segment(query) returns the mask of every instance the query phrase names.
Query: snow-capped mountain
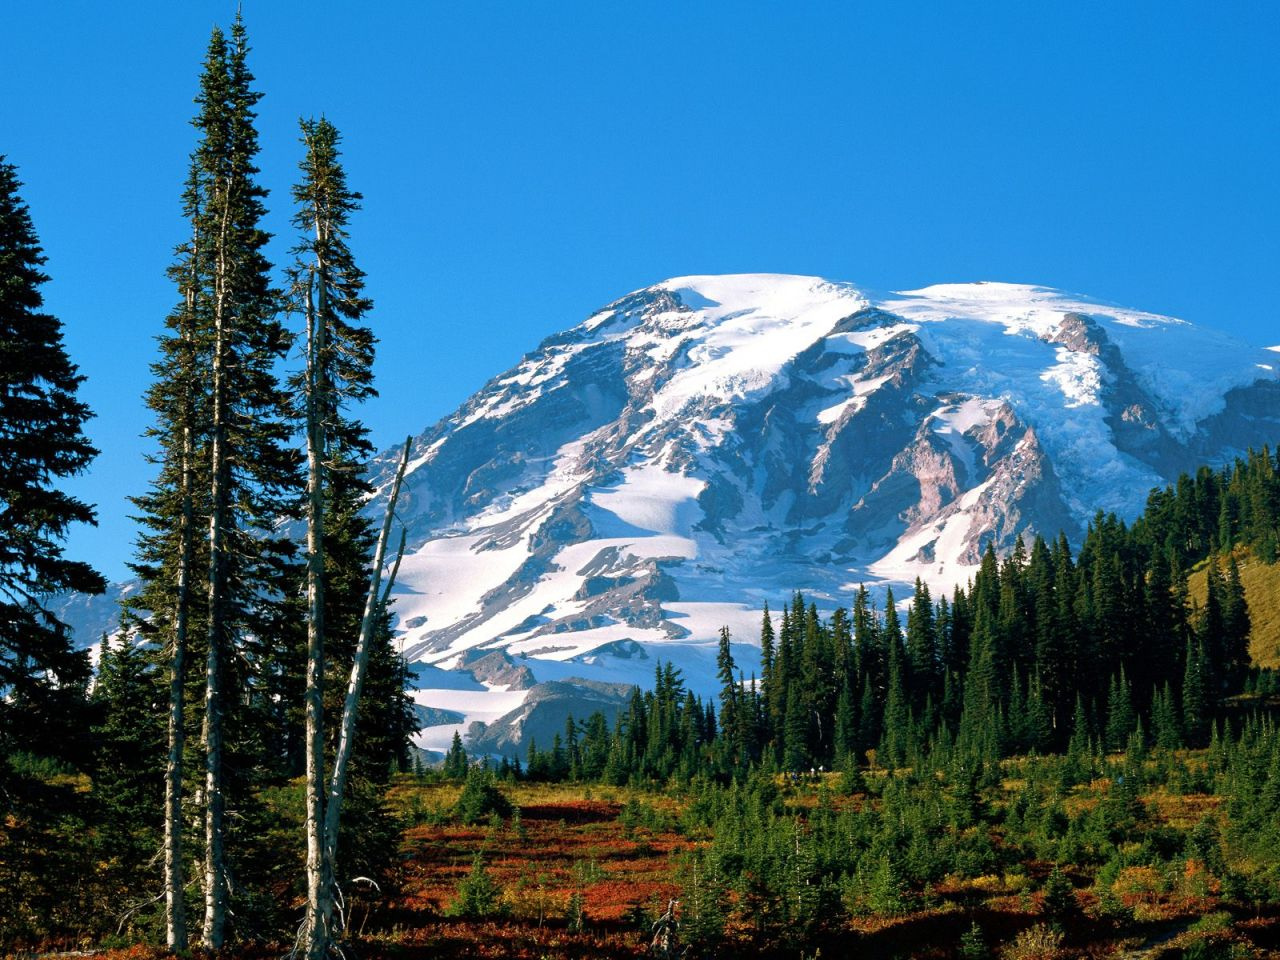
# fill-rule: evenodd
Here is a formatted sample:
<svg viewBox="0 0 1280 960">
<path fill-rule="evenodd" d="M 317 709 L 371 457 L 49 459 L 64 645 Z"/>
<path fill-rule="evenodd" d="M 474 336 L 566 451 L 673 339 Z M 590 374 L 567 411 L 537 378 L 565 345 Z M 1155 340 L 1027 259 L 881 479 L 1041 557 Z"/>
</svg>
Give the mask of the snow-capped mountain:
<svg viewBox="0 0 1280 960">
<path fill-rule="evenodd" d="M 514 743 L 537 684 L 572 679 L 649 683 L 657 660 L 672 660 L 696 691 L 712 692 L 714 639 L 725 624 L 739 641 L 755 640 L 762 603 L 801 588 L 820 602 L 846 603 L 858 583 L 926 581 L 940 589 L 969 576 L 987 542 L 1007 550 L 1019 534 L 1067 532 L 1075 541 L 1098 508 L 1130 517 L 1140 512 L 1150 488 L 1201 462 L 1212 462 L 1280 436 L 1280 385 L 1275 354 L 1180 320 L 1116 307 L 1042 287 L 997 283 L 951 284 L 887 295 L 807 276 L 741 275 L 678 278 L 632 293 L 543 344 L 416 440 L 400 511 L 410 533 L 394 606 L 407 657 L 419 662 L 420 701 L 483 721 L 502 720 L 502 743 Z M 457 726 L 429 727 L 423 745 L 440 748 Z M 388 481 L 397 451 L 388 451 L 374 467 Z M 749 674 L 753 647 L 736 649 Z M 477 744 L 495 739 L 474 728 Z"/>
</svg>

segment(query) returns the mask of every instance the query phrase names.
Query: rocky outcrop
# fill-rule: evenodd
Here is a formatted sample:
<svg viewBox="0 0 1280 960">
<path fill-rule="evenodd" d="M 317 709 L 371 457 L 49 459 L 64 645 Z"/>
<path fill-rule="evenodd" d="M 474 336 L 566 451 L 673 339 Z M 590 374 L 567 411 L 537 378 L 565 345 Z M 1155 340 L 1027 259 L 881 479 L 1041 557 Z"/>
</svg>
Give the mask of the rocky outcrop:
<svg viewBox="0 0 1280 960">
<path fill-rule="evenodd" d="M 563 735 L 567 716 L 583 720 L 597 712 L 602 713 L 611 728 L 618 713 L 626 706 L 634 687 L 625 684 L 607 683 L 577 678 L 570 678 L 563 681 L 540 683 L 531 689 L 524 703 L 515 710 L 490 723 L 473 723 L 468 730 L 467 748 L 477 754 L 516 756 L 524 754 L 531 739 L 544 749 L 550 749 L 555 737 Z"/>
</svg>

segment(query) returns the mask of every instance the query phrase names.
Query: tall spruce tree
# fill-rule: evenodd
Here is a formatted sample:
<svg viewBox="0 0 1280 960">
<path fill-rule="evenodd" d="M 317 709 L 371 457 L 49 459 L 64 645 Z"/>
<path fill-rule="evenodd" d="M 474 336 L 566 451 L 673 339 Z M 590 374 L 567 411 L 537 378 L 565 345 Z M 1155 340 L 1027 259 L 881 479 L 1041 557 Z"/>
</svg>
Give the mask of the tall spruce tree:
<svg viewBox="0 0 1280 960">
<path fill-rule="evenodd" d="M 83 685 L 89 674 L 86 655 L 72 648 L 68 629 L 46 607 L 51 595 L 70 590 L 99 594 L 106 584 L 88 564 L 65 558 L 62 543 L 72 523 L 94 523 L 94 509 L 57 488 L 58 482 L 84 471 L 96 453 L 82 430 L 91 412 L 75 395 L 83 379 L 65 351 L 60 321 L 43 310 L 44 259 L 27 206 L 20 197 L 16 168 L 0 157 L 0 797 L 4 796 L 9 754 L 18 748 L 45 755 L 84 740 L 68 735 L 83 717 Z"/>
<path fill-rule="evenodd" d="M 165 773 L 163 865 L 167 948 L 184 951 L 188 945 L 183 806 L 184 757 L 187 748 L 188 656 L 192 638 L 204 622 L 205 598 L 195 585 L 207 555 L 198 529 L 199 517 L 207 515 L 208 470 L 205 425 L 209 387 L 201 373 L 209 360 L 203 320 L 207 318 L 208 300 L 201 231 L 208 224 L 201 214 L 204 198 L 199 167 L 192 162 L 182 199 L 182 212 L 191 225 L 192 238 L 178 247 L 169 275 L 178 287 L 179 301 L 166 320 L 166 332 L 158 338 L 159 357 L 151 366 L 153 377 L 144 399 L 157 418 L 148 434 L 159 448 L 149 459 L 159 469 L 148 493 L 132 498 L 141 528 L 132 569 L 140 586 L 124 603 L 125 624 L 150 644 L 165 664 L 168 688 L 167 753 Z M 223 72 L 227 52 L 221 34 L 216 32 L 206 60 L 206 71 Z"/>
<path fill-rule="evenodd" d="M 164 691 L 152 673 L 154 667 L 131 635 L 123 634 L 116 638 L 103 637 L 92 697 L 96 718 L 91 732 L 95 755 L 91 794 L 98 823 L 96 838 L 103 873 L 124 891 L 151 872 L 146 867 L 155 855 L 159 833 L 154 812 L 162 807 L 163 783 L 154 773 L 164 767 Z"/>
<path fill-rule="evenodd" d="M 325 696 L 326 674 L 335 681 L 330 688 L 340 692 L 340 678 L 351 670 L 364 614 L 365 588 L 375 538 L 371 523 L 360 511 L 372 488 L 362 473 L 373 451 L 365 426 L 348 414 L 348 407 L 373 395 L 374 334 L 362 322 L 372 303 L 364 296 L 364 274 L 357 266 L 347 242 L 349 217 L 359 206 L 361 195 L 349 189 L 340 159 L 340 133 L 328 120 L 302 121 L 302 179 L 292 192 L 297 209 L 293 221 L 300 234 L 290 275 L 290 309 L 304 317 L 306 368 L 294 384 L 304 404 L 308 468 L 306 620 L 308 629 L 305 691 L 308 908 L 304 928 L 309 956 L 322 957 L 329 947 L 335 864 L 325 851 L 336 848 L 336 838 L 326 838 L 326 741 L 324 717 L 339 711 L 341 699 Z M 384 608 L 374 610 L 367 682 L 374 696 L 359 704 L 361 744 L 354 771 L 382 784 L 392 763 L 403 758 L 403 745 L 412 726 L 403 691 L 404 674 L 400 659 L 390 648 L 390 629 Z"/>
<path fill-rule="evenodd" d="M 180 950 L 186 943 L 181 803 L 186 658 L 198 638 L 204 655 L 203 712 L 200 729 L 202 753 L 204 945 L 216 949 L 225 942 L 228 907 L 227 791 L 247 802 L 252 785 L 246 778 L 263 764 L 262 724 L 249 721 L 267 699 L 257 669 L 270 658 L 272 607 L 279 602 L 280 565 L 289 548 L 271 532 L 298 497 L 297 455 L 288 446 L 288 406 L 274 371 L 291 342 L 277 316 L 278 303 L 264 251 L 269 235 L 261 229 L 265 191 L 256 182 L 255 93 L 244 24 L 238 16 L 228 39 L 214 28 L 199 84 L 196 143 L 182 202 L 192 232 L 170 273 L 179 285 L 179 304 L 170 316 L 148 402 L 156 414 L 159 474 L 150 492 L 136 501 L 145 515 L 136 568 L 143 582 L 135 608 L 147 631 L 170 653 L 170 743 L 166 792 L 166 885 L 169 946 Z M 226 750 L 236 756 L 234 782 L 227 782 Z"/>
<path fill-rule="evenodd" d="M 271 267 L 263 251 L 270 236 L 261 228 L 266 190 L 256 183 L 258 142 L 254 108 L 259 99 L 247 61 L 249 49 L 243 20 L 236 16 L 222 69 L 213 57 L 202 81 L 201 113 L 195 124 L 203 137 L 193 157 L 206 196 L 201 214 L 208 224 L 200 232 L 211 277 L 208 338 L 210 342 L 208 543 L 205 702 L 202 735 L 205 759 L 204 945 L 215 950 L 223 945 L 229 898 L 224 768 L 229 690 L 252 688 L 251 680 L 235 669 L 265 659 L 260 646 L 269 639 L 252 626 L 261 621 L 261 608 L 278 601 L 277 549 L 268 536 L 298 489 L 297 456 L 287 444 L 290 431 L 286 396 L 274 373 L 291 341 L 278 318 L 278 294 L 270 282 Z M 234 655 L 252 641 L 260 648 L 245 655 Z M 235 734 L 252 735 L 252 727 L 240 727 Z M 236 750 L 253 746 L 236 742 Z"/>
</svg>

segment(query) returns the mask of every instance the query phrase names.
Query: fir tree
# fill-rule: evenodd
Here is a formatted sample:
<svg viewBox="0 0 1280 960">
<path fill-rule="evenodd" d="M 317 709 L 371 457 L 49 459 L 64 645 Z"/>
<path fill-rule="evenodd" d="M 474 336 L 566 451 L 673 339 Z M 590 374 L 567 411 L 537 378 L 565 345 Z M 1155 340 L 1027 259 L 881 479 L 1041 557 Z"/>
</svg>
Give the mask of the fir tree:
<svg viewBox="0 0 1280 960">
<path fill-rule="evenodd" d="M 335 674 L 331 689 L 340 690 L 340 678 L 350 670 L 363 610 L 365 584 L 374 538 L 371 522 L 360 512 L 372 489 L 361 474 L 373 451 L 365 427 L 346 412 L 349 405 L 372 396 L 373 334 L 362 322 L 371 305 L 364 293 L 364 278 L 347 243 L 349 219 L 362 198 L 348 187 L 339 152 L 340 136 L 334 125 L 323 119 L 302 121 L 302 179 L 292 192 L 297 209 L 293 222 L 300 234 L 290 278 L 290 308 L 304 318 L 306 364 L 293 386 L 303 399 L 308 457 L 307 670 L 306 698 L 307 760 L 310 835 L 308 877 L 314 925 L 331 878 L 324 875 L 323 855 L 325 714 L 338 711 L 339 697 L 325 698 L 325 673 Z M 404 743 L 410 727 L 400 658 L 390 650 L 390 630 L 385 614 L 380 614 L 369 669 L 369 694 L 360 704 L 361 749 L 357 752 L 356 774 L 384 784 L 390 765 L 404 760 Z M 314 957 L 328 948 L 325 936 L 309 940 Z"/>
<path fill-rule="evenodd" d="M 204 764 L 204 944 L 215 949 L 224 943 L 228 904 L 227 794 L 243 806 L 252 801 L 249 774 L 267 764 L 262 721 L 269 709 L 261 678 L 250 678 L 245 669 L 271 662 L 268 642 L 279 633 L 266 628 L 280 599 L 281 565 L 291 548 L 271 535 L 297 485 L 296 456 L 285 444 L 289 430 L 284 396 L 274 372 L 290 341 L 276 317 L 278 304 L 263 249 L 269 237 L 260 227 L 265 191 L 256 184 L 254 110 L 258 98 L 247 64 L 247 37 L 238 17 L 230 41 L 215 28 L 206 55 L 194 125 L 198 135 L 182 204 L 192 230 L 171 273 L 179 286 L 180 304 L 170 316 L 149 404 L 157 415 L 160 472 L 151 492 L 140 500 L 146 533 L 139 545 L 138 571 L 144 581 L 134 608 L 157 644 L 170 652 L 170 750 L 166 805 L 166 880 L 169 946 L 181 950 L 186 940 L 179 822 L 185 661 L 197 617 L 204 658 L 204 713 L 201 734 Z"/>
<path fill-rule="evenodd" d="M 28 209 L 19 194 L 20 185 L 15 168 L 0 157 L 0 396 L 0 793 L 6 776 L 7 756 L 17 748 L 48 756 L 83 740 L 64 736 L 86 721 L 81 698 L 88 673 L 87 656 L 72 649 L 68 629 L 45 607 L 50 596 L 66 591 L 101 593 L 105 582 L 89 565 L 64 557 L 62 542 L 73 523 L 94 523 L 93 508 L 58 489 L 57 483 L 84 471 L 96 453 L 84 435 L 83 426 L 92 414 L 75 395 L 83 380 L 65 352 L 60 321 L 43 311 L 44 258 Z"/>
<path fill-rule="evenodd" d="M 451 746 L 444 757 L 443 772 L 445 776 L 452 780 L 463 780 L 466 776 L 469 764 L 467 755 L 460 734 L 455 730 Z"/>
<path fill-rule="evenodd" d="M 1155 692 L 1152 699 L 1152 724 L 1156 746 L 1166 750 L 1176 750 L 1182 746 L 1181 725 L 1178 721 L 1176 709 L 1170 684 L 1167 680 L 1161 689 Z"/>
<path fill-rule="evenodd" d="M 721 683 L 720 700 L 720 732 L 725 745 L 726 760 L 731 769 L 745 763 L 747 758 L 745 748 L 746 731 L 745 726 L 746 719 L 743 711 L 741 685 L 735 681 L 733 659 L 730 644 L 730 631 L 725 627 L 720 631 L 717 659 L 717 676 Z"/>
<path fill-rule="evenodd" d="M 153 675 L 148 659 L 130 636 L 123 635 L 114 640 L 104 635 L 92 697 L 97 720 L 92 729 L 95 759 L 91 793 L 100 825 L 97 839 L 101 858 L 124 889 L 146 874 L 158 841 L 155 812 L 162 805 L 163 785 L 153 772 L 162 768 L 165 748 L 163 693 Z"/>
<path fill-rule="evenodd" d="M 1107 722 L 1105 736 L 1107 749 L 1114 751 L 1123 749 L 1135 727 L 1136 718 L 1133 710 L 1131 692 L 1122 666 L 1119 673 L 1112 677 L 1109 689 L 1107 712 Z"/>
<path fill-rule="evenodd" d="M 940 693 L 937 670 L 938 659 L 936 629 L 932 600 L 927 586 L 917 576 L 912 603 L 907 616 L 906 641 L 911 689 L 916 699 L 921 701 L 927 696 Z"/>
<path fill-rule="evenodd" d="M 1182 723 L 1187 743 L 1192 746 L 1202 746 L 1208 730 L 1210 703 L 1206 674 L 1204 645 L 1198 640 L 1193 643 L 1189 640 L 1185 658 L 1185 669 L 1182 684 Z"/>
<path fill-rule="evenodd" d="M 1222 670 L 1229 689 L 1237 689 L 1243 681 L 1250 665 L 1249 646 L 1251 622 L 1239 569 L 1234 553 L 1228 553 L 1227 570 L 1222 587 L 1222 643 L 1224 658 Z"/>
</svg>

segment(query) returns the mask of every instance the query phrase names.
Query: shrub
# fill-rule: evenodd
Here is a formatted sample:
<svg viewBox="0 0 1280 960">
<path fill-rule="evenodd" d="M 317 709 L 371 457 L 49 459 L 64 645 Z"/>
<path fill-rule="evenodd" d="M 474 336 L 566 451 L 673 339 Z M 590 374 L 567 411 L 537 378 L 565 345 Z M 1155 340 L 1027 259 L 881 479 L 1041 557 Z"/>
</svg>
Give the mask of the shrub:
<svg viewBox="0 0 1280 960">
<path fill-rule="evenodd" d="M 975 920 L 966 933 L 962 935 L 959 943 L 958 956 L 963 960 L 987 960 L 991 956 L 990 951 L 986 943 L 981 929 Z"/>
<path fill-rule="evenodd" d="M 1067 877 L 1059 868 L 1055 867 L 1048 876 L 1043 891 L 1043 901 L 1045 913 L 1054 918 L 1062 918 L 1075 910 L 1077 905 L 1073 885 Z"/>
<path fill-rule="evenodd" d="M 501 889 L 486 871 L 481 854 L 477 853 L 473 861 L 470 873 L 458 885 L 456 898 L 446 911 L 447 916 L 476 918 L 496 915 L 501 912 L 500 901 Z"/>
<path fill-rule="evenodd" d="M 1019 933 L 1002 951 L 1003 960 L 1054 960 L 1061 955 L 1062 943 L 1064 936 L 1062 932 L 1046 924 L 1037 924 Z"/>
<path fill-rule="evenodd" d="M 488 769 L 481 767 L 473 767 L 468 772 L 464 788 L 454 807 L 454 815 L 464 824 L 473 825 L 489 819 L 493 814 L 504 819 L 512 814 L 512 805 L 496 784 L 492 774 Z"/>
</svg>

